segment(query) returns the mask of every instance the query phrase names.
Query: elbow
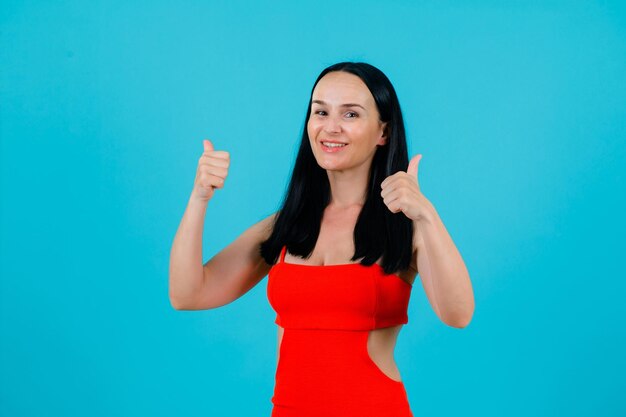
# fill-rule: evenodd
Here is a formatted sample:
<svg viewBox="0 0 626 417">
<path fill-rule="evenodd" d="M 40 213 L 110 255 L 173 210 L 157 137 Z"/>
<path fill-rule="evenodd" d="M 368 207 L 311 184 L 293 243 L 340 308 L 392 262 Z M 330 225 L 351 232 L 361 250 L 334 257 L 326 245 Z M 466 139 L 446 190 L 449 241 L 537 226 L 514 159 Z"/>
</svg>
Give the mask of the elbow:
<svg viewBox="0 0 626 417">
<path fill-rule="evenodd" d="M 199 310 L 202 309 L 194 305 L 187 301 L 183 301 L 170 297 L 170 304 L 172 308 L 178 311 L 192 311 Z"/>
<path fill-rule="evenodd" d="M 467 327 L 471 321 L 471 316 L 467 317 L 453 320 L 449 320 L 445 322 L 448 326 L 461 329 Z"/>
<path fill-rule="evenodd" d="M 170 288 L 169 296 L 169 300 L 171 307 L 175 310 L 182 311 L 191 310 L 195 310 L 195 309 L 189 299 L 189 297 L 183 297 L 174 293 Z"/>
<path fill-rule="evenodd" d="M 184 305 L 184 301 L 176 291 L 172 283 L 173 279 L 170 273 L 170 284 L 168 290 L 168 297 L 171 307 L 175 310 L 183 310 L 185 309 Z"/>
<path fill-rule="evenodd" d="M 189 310 L 197 310 L 198 298 L 198 290 L 191 290 L 185 286 L 176 285 L 178 281 L 170 275 L 170 283 L 168 291 L 168 295 L 170 304 L 173 309 L 182 311 Z"/>
<path fill-rule="evenodd" d="M 464 303 L 458 305 L 450 311 L 447 311 L 442 317 L 442 321 L 448 325 L 455 328 L 464 328 L 468 326 L 472 319 L 475 309 L 475 305 L 473 297 L 472 297 Z"/>
<path fill-rule="evenodd" d="M 186 307 L 186 306 L 184 302 L 170 294 L 169 299 L 171 307 L 175 310 L 187 310 L 190 308 Z"/>
<path fill-rule="evenodd" d="M 442 320 L 444 323 L 451 327 L 457 328 L 461 329 L 467 327 L 470 323 L 472 319 L 474 310 L 473 308 L 468 312 L 461 312 L 454 314 L 446 315 Z"/>
<path fill-rule="evenodd" d="M 177 296 L 170 292 L 169 299 L 171 307 L 176 310 L 181 311 L 188 311 L 209 310 L 220 306 L 214 303 L 209 300 L 202 300 L 197 296 Z"/>
</svg>

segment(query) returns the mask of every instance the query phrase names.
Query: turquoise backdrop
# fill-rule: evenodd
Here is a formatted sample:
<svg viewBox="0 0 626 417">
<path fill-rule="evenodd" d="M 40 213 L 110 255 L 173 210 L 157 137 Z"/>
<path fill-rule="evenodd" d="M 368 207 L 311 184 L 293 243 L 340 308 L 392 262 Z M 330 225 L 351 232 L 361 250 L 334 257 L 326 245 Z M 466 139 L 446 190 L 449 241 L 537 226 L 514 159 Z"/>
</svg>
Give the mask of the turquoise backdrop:
<svg viewBox="0 0 626 417">
<path fill-rule="evenodd" d="M 434 204 L 464 258 L 474 286 L 476 307 L 472 322 L 465 329 L 450 328 L 436 317 L 418 280 L 409 307 L 409 322 L 399 334 L 395 355 L 415 416 L 624 416 L 626 316 L 624 258 L 626 227 L 626 6 L 621 1 L 432 1 L 360 2 L 130 1 L 4 1 L 0 10 L 1 257 L 0 318 L 0 416 L 268 416 L 276 366 L 276 317 L 266 298 L 267 277 L 237 301 L 212 311 L 176 311 L 168 300 L 169 250 L 192 188 L 204 137 L 232 155 L 228 181 L 209 204 L 204 233 L 204 260 L 208 260 L 252 224 L 276 210 L 285 190 L 302 130 L 310 88 L 324 67 L 345 60 L 369 62 L 385 72 L 396 88 L 405 117 L 410 154 L 423 153 L 419 168 L 421 191 Z"/>
</svg>

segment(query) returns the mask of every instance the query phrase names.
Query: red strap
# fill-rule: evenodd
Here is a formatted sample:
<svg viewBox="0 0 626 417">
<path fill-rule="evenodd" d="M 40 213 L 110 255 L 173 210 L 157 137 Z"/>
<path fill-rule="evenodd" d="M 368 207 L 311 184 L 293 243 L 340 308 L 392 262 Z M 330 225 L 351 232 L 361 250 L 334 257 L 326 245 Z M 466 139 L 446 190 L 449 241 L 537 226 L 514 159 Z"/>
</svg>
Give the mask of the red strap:
<svg viewBox="0 0 626 417">
<path fill-rule="evenodd" d="M 280 262 L 283 263 L 284 263 L 284 261 L 286 250 L 286 246 L 283 246 L 282 250 L 281 248 Z"/>
</svg>

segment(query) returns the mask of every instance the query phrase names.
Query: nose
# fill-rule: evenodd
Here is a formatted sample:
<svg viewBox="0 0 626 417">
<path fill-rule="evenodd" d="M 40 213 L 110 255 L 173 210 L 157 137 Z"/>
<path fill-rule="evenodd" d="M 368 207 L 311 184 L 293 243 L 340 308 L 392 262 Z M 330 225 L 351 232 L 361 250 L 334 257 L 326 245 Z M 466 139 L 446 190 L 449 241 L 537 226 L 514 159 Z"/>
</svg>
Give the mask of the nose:
<svg viewBox="0 0 626 417">
<path fill-rule="evenodd" d="M 324 126 L 324 131 L 329 134 L 339 133 L 341 130 L 341 125 L 336 118 L 337 117 L 332 116 L 328 116 L 325 121 Z"/>
</svg>

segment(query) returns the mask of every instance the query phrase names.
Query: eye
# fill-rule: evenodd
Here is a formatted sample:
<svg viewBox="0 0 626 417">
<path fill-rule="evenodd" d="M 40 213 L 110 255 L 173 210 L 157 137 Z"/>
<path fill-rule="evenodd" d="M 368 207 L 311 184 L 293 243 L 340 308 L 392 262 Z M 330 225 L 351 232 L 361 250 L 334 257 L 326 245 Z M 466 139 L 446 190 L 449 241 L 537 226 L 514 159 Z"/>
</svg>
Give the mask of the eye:
<svg viewBox="0 0 626 417">
<path fill-rule="evenodd" d="M 355 112 L 349 112 L 346 114 L 352 114 L 355 116 L 353 117 L 358 117 L 358 114 Z M 351 118 L 353 118 L 352 116 Z"/>
<path fill-rule="evenodd" d="M 325 113 L 325 111 L 323 110 L 322 110 L 315 111 L 315 114 L 320 114 L 320 112 Z"/>
</svg>

